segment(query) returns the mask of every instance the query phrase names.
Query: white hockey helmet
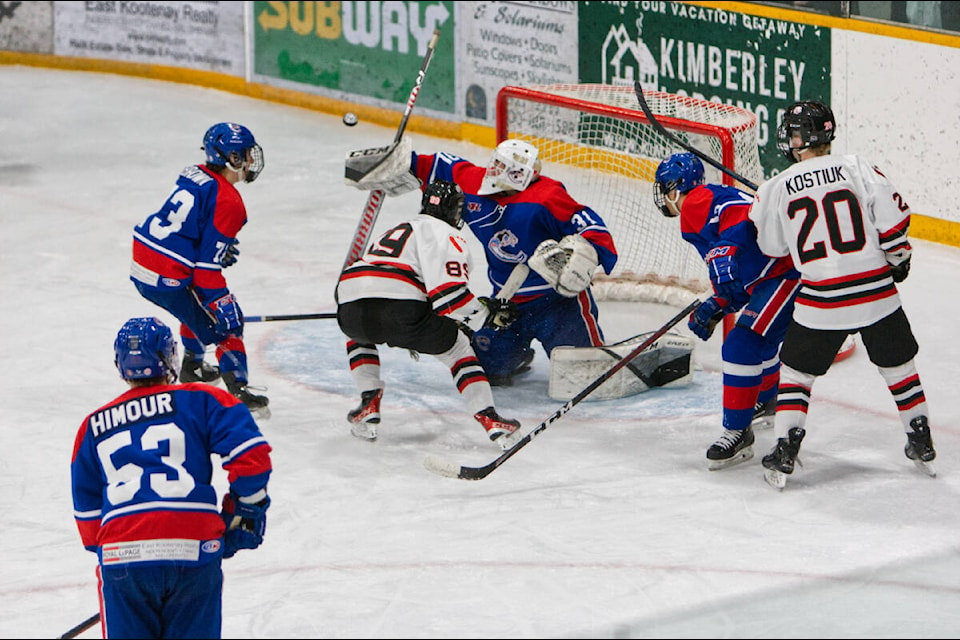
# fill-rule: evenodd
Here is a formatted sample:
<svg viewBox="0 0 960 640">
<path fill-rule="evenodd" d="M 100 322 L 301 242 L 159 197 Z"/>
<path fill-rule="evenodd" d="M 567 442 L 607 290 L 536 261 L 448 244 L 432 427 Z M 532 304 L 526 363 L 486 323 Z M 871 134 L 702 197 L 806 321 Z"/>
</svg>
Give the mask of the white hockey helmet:
<svg viewBox="0 0 960 640">
<path fill-rule="evenodd" d="M 528 142 L 517 140 L 506 140 L 498 145 L 492 154 L 480 187 L 477 191 L 478 195 L 486 195 L 506 191 L 523 191 L 540 175 L 541 167 L 537 148 Z"/>
</svg>

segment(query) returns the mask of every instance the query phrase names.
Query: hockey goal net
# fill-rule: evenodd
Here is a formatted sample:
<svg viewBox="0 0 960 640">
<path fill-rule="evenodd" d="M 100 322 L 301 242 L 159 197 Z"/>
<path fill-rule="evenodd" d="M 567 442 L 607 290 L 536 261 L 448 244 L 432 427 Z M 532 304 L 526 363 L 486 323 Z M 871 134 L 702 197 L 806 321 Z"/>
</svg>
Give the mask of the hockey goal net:
<svg viewBox="0 0 960 640">
<path fill-rule="evenodd" d="M 655 172 L 661 160 L 684 149 L 657 131 L 640 109 L 633 87 L 595 84 L 558 84 L 501 88 L 497 101 L 497 142 L 510 138 L 523 139 L 538 147 L 545 174 L 562 181 L 574 198 L 598 212 L 610 228 L 619 252 L 619 261 L 610 277 L 598 272 L 592 289 L 598 299 L 660 302 L 682 306 L 711 288 L 705 267 L 697 251 L 681 238 L 678 220 L 665 218 L 654 205 L 652 191 Z M 757 144 L 757 118 L 752 112 L 739 107 L 645 89 L 644 97 L 660 124 L 678 138 L 756 184 L 763 179 Z M 708 182 L 740 185 L 705 162 Z"/>
</svg>

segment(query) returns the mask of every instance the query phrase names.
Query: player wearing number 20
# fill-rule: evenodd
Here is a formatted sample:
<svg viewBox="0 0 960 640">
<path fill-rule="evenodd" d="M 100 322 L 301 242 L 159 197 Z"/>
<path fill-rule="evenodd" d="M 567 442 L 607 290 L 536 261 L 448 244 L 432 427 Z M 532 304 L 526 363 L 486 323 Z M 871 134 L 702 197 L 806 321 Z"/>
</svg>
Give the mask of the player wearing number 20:
<svg viewBox="0 0 960 640">
<path fill-rule="evenodd" d="M 666 217 L 680 217 L 681 236 L 694 247 L 705 261 L 715 293 L 699 305 L 690 316 L 688 327 L 701 339 L 708 340 L 725 314 L 740 312 L 734 327 L 725 338 L 722 348 L 723 374 L 723 434 L 707 451 L 709 469 L 716 470 L 753 458 L 754 426 L 771 426 L 780 368 L 778 352 L 793 311 L 794 301 L 799 285 L 799 276 L 789 257 L 771 258 L 762 253 L 756 243 L 756 230 L 748 215 L 752 200 L 750 195 L 732 186 L 705 184 L 704 168 L 699 158 L 691 153 L 677 153 L 662 161 L 656 172 L 653 193 L 655 203 Z"/>
<path fill-rule="evenodd" d="M 237 262 L 237 234 L 247 222 L 246 208 L 235 185 L 241 181 L 252 183 L 264 168 L 263 151 L 250 131 L 242 125 L 225 122 L 210 126 L 203 139 L 205 165 L 191 165 L 182 170 L 171 194 L 157 212 L 150 215 L 134 229 L 130 279 L 143 297 L 168 311 L 181 322 L 180 335 L 185 351 L 180 378 L 181 382 L 212 382 L 221 377 L 229 390 L 262 418 L 269 417 L 268 399 L 247 390 L 248 375 L 247 356 L 243 339 L 244 317 L 235 296 L 229 289 L 221 270 Z M 219 369 L 204 363 L 203 358 L 206 345 L 216 345 Z"/>
<path fill-rule="evenodd" d="M 779 150 L 794 164 L 759 188 L 750 216 L 757 228 L 759 247 L 770 256 L 791 256 L 803 279 L 792 321 L 780 351 L 783 365 L 779 387 L 775 427 L 779 439 L 775 449 L 762 460 L 768 482 L 782 489 L 785 476 L 793 471 L 803 436 L 813 382 L 827 371 L 848 333 L 859 333 L 872 364 L 876 365 L 895 401 L 907 441 L 904 454 L 923 471 L 934 475 L 929 463 L 935 456 L 928 420 L 927 403 L 914 361 L 918 346 L 900 301 L 897 285 L 908 276 L 912 250 L 908 237 L 910 210 L 900 193 L 876 167 L 857 155 L 830 156 L 837 125 L 830 107 L 818 101 L 801 101 L 790 105 L 783 114 L 777 133 Z"/>
<path fill-rule="evenodd" d="M 269 446 L 249 411 L 237 398 L 221 389 L 202 383 L 175 384 L 179 369 L 176 341 L 170 328 L 154 317 L 130 318 L 119 331 L 114 344 L 115 365 L 130 389 L 84 418 L 75 438 L 71 467 L 74 514 L 83 546 L 99 556 L 97 571 L 106 638 L 220 638 L 222 614 L 222 583 L 221 558 L 228 558 L 241 549 L 257 549 L 264 536 L 269 499 L 266 488 L 272 469 Z M 211 456 L 220 456 L 230 491 L 218 506 Z"/>
</svg>

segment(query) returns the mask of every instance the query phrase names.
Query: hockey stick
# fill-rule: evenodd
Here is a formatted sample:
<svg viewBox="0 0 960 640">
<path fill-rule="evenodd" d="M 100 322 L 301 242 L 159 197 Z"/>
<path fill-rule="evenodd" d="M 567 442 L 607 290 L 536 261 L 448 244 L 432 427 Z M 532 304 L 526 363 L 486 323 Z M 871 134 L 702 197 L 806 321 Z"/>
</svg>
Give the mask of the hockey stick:
<svg viewBox="0 0 960 640">
<path fill-rule="evenodd" d="M 635 81 L 634 88 L 640 107 L 650 124 L 661 133 L 664 137 L 697 156 L 709 164 L 756 192 L 758 188 L 756 184 L 740 175 L 731 169 L 692 146 L 684 142 L 669 131 L 659 122 L 647 103 L 644 96 L 640 81 Z"/>
<path fill-rule="evenodd" d="M 362 255 L 366 247 L 369 236 L 372 231 L 386 195 L 383 190 L 375 190 L 370 192 L 366 205 L 354 234 L 352 242 L 342 268 L 345 269 Z M 406 126 L 423 83 L 426 72 L 434 53 L 440 33 L 440 30 L 434 30 L 415 82 L 408 99 L 404 112 L 394 139 L 394 143 L 399 143 L 405 130 Z"/>
<path fill-rule="evenodd" d="M 470 467 L 458 465 L 433 454 L 427 456 L 424 462 L 425 468 L 431 472 L 442 476 L 467 480 L 479 480 L 485 478 L 546 429 L 549 425 L 558 420 L 575 406 L 609 379 L 638 355 L 695 309 L 701 303 L 698 298 L 692 302 L 604 373 L 562 406 L 553 414 L 541 423 L 512 447 L 491 462 L 481 467 Z"/>
<path fill-rule="evenodd" d="M 272 315 L 244 316 L 245 323 L 257 322 L 286 321 L 324 319 L 335 319 L 337 316 L 336 312 L 328 312 L 324 313 L 293 314 L 285 315 Z"/>
<path fill-rule="evenodd" d="M 64 639 L 73 639 L 88 629 L 100 622 L 101 616 L 99 612 L 67 631 L 57 638 Z"/>
</svg>

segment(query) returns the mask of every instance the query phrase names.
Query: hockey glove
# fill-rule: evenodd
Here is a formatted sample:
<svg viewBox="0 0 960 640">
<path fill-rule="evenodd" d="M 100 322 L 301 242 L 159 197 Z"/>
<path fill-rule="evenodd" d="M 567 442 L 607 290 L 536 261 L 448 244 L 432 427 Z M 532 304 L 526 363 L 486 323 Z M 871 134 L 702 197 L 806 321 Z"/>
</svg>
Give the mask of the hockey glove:
<svg viewBox="0 0 960 640">
<path fill-rule="evenodd" d="M 738 246 L 727 244 L 714 246 L 706 255 L 705 259 L 708 269 L 710 278 L 716 292 L 721 295 L 729 298 L 743 291 L 743 286 L 739 279 L 737 259 Z"/>
<path fill-rule="evenodd" d="M 505 301 L 497 298 L 483 297 L 479 297 L 479 302 L 486 308 L 488 315 L 483 324 L 483 328 L 491 328 L 498 330 L 505 329 L 515 322 L 519 317 L 519 311 L 516 304 L 511 301 Z"/>
<path fill-rule="evenodd" d="M 726 313 L 729 302 L 725 299 L 714 296 L 699 304 L 690 315 L 688 321 L 688 327 L 695 335 L 705 341 L 710 338 L 716 326 Z"/>
<path fill-rule="evenodd" d="M 238 244 L 239 240 L 235 239 L 229 241 L 224 252 L 219 261 L 219 263 L 222 268 L 226 268 L 232 266 L 237 262 L 239 253 Z"/>
<path fill-rule="evenodd" d="M 224 534 L 224 547 L 223 558 L 231 558 L 239 549 L 256 549 L 263 541 L 266 525 L 266 512 L 271 502 L 269 497 L 265 497 L 255 504 L 245 502 L 233 492 L 224 496 L 221 517 L 225 522 L 227 529 Z"/>
<path fill-rule="evenodd" d="M 229 293 L 208 304 L 208 307 L 216 324 L 217 331 L 228 333 L 242 326 L 242 321 L 243 315 L 234 295 Z"/>
<path fill-rule="evenodd" d="M 901 283 L 907 278 L 910 270 L 911 257 L 907 257 L 907 259 L 896 265 L 890 265 L 890 273 L 895 283 Z"/>
</svg>

